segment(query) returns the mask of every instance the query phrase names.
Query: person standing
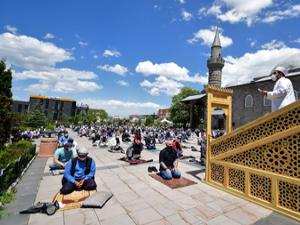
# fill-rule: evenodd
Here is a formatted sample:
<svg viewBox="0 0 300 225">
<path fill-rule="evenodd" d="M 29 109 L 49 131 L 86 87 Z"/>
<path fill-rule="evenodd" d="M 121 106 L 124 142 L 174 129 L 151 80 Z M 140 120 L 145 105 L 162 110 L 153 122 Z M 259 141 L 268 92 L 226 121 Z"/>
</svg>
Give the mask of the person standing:
<svg viewBox="0 0 300 225">
<path fill-rule="evenodd" d="M 287 68 L 279 66 L 275 68 L 272 72 L 272 77 L 271 75 L 272 80 L 276 82 L 272 91 L 261 90 L 260 92 L 262 96 L 266 96 L 267 98 L 268 99 L 272 101 L 272 108 L 271 106 L 272 112 L 273 112 L 279 109 L 296 101 L 296 100 L 292 83 L 286 76 L 288 72 Z"/>
</svg>

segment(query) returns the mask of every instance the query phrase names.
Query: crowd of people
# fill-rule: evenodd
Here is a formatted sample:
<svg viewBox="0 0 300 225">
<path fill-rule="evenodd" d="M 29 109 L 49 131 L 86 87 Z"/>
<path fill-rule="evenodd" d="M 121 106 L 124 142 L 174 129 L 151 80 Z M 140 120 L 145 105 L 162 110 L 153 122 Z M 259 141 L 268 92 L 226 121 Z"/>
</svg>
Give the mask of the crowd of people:
<svg viewBox="0 0 300 225">
<path fill-rule="evenodd" d="M 125 160 L 137 160 L 141 159 L 142 153 L 145 148 L 151 150 L 156 149 L 156 145 L 165 143 L 165 147 L 159 152 L 159 169 L 161 177 L 165 179 L 179 178 L 181 174 L 178 168 L 178 161 L 183 155 L 183 143 L 187 142 L 190 138 L 197 138 L 198 148 L 201 148 L 201 159 L 205 161 L 206 149 L 206 135 L 204 130 L 197 130 L 193 131 L 189 129 L 187 130 L 176 128 L 158 128 L 126 126 L 115 127 L 95 126 L 89 126 L 83 125 L 79 127 L 73 127 L 73 131 L 77 132 L 78 137 L 87 137 L 93 146 L 107 146 L 110 151 L 117 151 L 121 153 L 125 153 Z M 94 190 L 97 186 L 94 180 L 95 172 L 95 161 L 89 157 L 87 148 L 82 147 L 78 148 L 77 144 L 72 137 L 70 137 L 68 132 L 62 125 L 56 128 L 58 135 L 58 148 L 55 152 L 53 158 L 53 163 L 49 166 L 50 170 L 64 170 L 64 174 L 62 182 L 61 194 L 68 194 L 75 190 Z M 123 149 L 122 144 L 127 142 L 126 149 Z"/>
</svg>

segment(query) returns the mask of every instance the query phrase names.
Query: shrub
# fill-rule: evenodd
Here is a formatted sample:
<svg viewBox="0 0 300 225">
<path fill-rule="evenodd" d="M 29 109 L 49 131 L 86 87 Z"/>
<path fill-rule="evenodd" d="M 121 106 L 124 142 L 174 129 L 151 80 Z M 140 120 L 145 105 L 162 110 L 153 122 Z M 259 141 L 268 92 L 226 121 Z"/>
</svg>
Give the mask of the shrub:
<svg viewBox="0 0 300 225">
<path fill-rule="evenodd" d="M 16 143 L 8 146 L 0 152 L 0 170 L 2 170 L 2 172 L 0 176 L 0 194 L 8 188 L 19 176 L 28 163 L 32 158 L 35 154 L 35 145 L 27 141 L 20 141 Z"/>
</svg>

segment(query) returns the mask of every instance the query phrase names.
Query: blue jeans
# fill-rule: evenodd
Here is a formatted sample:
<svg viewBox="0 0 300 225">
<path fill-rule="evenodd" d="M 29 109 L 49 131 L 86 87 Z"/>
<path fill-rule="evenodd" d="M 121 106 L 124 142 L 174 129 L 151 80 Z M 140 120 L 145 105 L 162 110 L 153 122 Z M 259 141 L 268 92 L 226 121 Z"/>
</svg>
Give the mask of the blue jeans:
<svg viewBox="0 0 300 225">
<path fill-rule="evenodd" d="M 171 174 L 167 173 L 166 170 L 161 169 L 160 172 L 161 177 L 164 179 L 171 180 L 169 179 L 176 178 L 180 178 L 181 176 L 181 175 L 180 171 L 176 170 L 176 172 L 173 167 L 169 166 L 168 168 L 171 172 Z"/>
<path fill-rule="evenodd" d="M 65 168 L 60 165 L 56 163 L 53 163 L 49 165 L 50 170 L 61 170 L 59 169 L 65 170 L 63 169 Z"/>
</svg>

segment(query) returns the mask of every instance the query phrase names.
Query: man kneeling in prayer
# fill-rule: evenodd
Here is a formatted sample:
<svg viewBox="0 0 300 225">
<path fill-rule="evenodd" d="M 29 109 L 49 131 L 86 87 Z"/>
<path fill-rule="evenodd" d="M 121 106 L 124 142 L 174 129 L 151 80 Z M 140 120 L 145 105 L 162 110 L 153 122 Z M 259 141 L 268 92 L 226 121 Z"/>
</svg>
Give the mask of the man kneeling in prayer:
<svg viewBox="0 0 300 225">
<path fill-rule="evenodd" d="M 173 148 L 173 142 L 171 141 L 167 141 L 166 143 L 166 147 L 160 152 L 159 156 L 160 170 L 161 178 L 169 180 L 173 178 L 180 178 L 181 176 L 181 174 L 179 170 L 178 169 L 178 155 L 176 149 Z"/>
<path fill-rule="evenodd" d="M 85 148 L 80 148 L 78 151 L 78 157 L 75 158 L 71 160 L 69 160 L 65 168 L 64 176 L 62 180 L 62 184 L 63 186 L 60 191 L 61 194 L 68 194 L 74 191 L 75 190 L 95 190 L 97 186 L 94 180 L 95 172 L 96 168 L 95 161 L 91 158 L 87 156 L 89 151 Z"/>
<path fill-rule="evenodd" d="M 140 159 L 142 150 L 143 150 L 143 145 L 141 141 L 141 137 L 140 136 L 136 136 L 134 139 L 133 144 L 127 149 L 126 154 L 126 159 L 129 160 L 133 160 Z"/>
</svg>

